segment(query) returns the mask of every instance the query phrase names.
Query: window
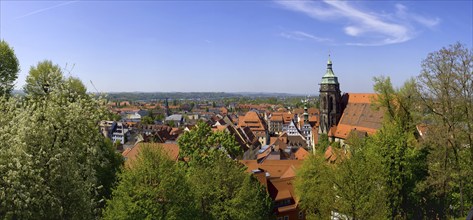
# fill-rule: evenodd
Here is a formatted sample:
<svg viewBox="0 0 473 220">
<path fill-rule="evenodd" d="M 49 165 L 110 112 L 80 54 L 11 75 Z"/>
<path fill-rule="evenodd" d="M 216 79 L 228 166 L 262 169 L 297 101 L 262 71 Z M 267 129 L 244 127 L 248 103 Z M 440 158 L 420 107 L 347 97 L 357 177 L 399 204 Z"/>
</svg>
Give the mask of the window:
<svg viewBox="0 0 473 220">
<path fill-rule="evenodd" d="M 300 211 L 299 213 L 299 217 L 297 218 L 302 219 L 303 219 L 304 214 L 303 211 Z"/>
<path fill-rule="evenodd" d="M 284 216 L 284 220 L 289 220 L 289 216 Z"/>
</svg>

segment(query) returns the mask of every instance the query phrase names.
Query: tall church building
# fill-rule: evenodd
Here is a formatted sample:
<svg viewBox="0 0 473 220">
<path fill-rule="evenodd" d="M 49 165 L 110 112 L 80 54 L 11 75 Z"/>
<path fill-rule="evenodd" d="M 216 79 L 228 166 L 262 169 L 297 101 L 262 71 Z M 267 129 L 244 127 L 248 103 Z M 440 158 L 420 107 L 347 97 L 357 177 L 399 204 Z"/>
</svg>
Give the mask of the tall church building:
<svg viewBox="0 0 473 220">
<path fill-rule="evenodd" d="M 338 78 L 334 73 L 332 67 L 332 63 L 329 56 L 329 59 L 327 65 L 327 69 L 325 74 L 322 78 L 320 85 L 320 96 L 319 94 L 320 104 L 319 133 L 322 134 L 322 133 L 327 134 L 332 126 L 337 125 L 340 119 L 342 111 L 342 107 L 341 102 L 342 101 L 340 87 L 338 80 Z"/>
</svg>

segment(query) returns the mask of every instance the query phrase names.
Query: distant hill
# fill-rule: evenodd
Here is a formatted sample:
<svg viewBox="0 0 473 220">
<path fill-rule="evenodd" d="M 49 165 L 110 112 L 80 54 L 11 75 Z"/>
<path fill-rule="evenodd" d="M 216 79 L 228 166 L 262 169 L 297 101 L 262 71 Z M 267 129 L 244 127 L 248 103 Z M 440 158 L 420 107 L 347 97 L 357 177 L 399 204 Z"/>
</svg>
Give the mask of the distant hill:
<svg viewBox="0 0 473 220">
<path fill-rule="evenodd" d="M 140 100 L 144 101 L 161 100 L 167 98 L 171 99 L 200 100 L 214 100 L 224 98 L 235 98 L 240 97 L 257 98 L 278 97 L 276 98 L 293 97 L 300 97 L 307 96 L 300 94 L 278 93 L 251 92 L 237 92 L 233 93 L 217 92 L 114 92 L 107 94 L 108 98 L 112 100 Z"/>
</svg>

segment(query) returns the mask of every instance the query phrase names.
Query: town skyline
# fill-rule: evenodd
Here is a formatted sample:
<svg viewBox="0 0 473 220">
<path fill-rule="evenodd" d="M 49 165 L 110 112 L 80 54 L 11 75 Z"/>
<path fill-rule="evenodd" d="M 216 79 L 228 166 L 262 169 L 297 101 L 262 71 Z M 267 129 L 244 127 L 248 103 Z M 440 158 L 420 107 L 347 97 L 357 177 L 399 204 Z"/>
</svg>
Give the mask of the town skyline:
<svg viewBox="0 0 473 220">
<path fill-rule="evenodd" d="M 15 89 L 22 89 L 30 67 L 45 59 L 51 60 L 65 69 L 65 74 L 79 77 L 91 92 L 95 92 L 91 80 L 99 92 L 225 92 L 230 93 L 251 92 L 305 94 L 318 94 L 318 86 L 325 71 L 328 55 L 331 54 L 334 72 L 339 78 L 343 92 L 372 92 L 372 77 L 381 75 L 390 76 L 395 86 L 401 86 L 404 81 L 419 74 L 421 69 L 421 62 L 429 53 L 459 41 L 472 48 L 473 30 L 472 1 L 392 2 L 278 1 L 246 2 L 110 2 L 80 1 L 56 2 L 0 1 L 0 38 L 8 42 L 14 49 L 20 63 L 21 68 Z"/>
</svg>

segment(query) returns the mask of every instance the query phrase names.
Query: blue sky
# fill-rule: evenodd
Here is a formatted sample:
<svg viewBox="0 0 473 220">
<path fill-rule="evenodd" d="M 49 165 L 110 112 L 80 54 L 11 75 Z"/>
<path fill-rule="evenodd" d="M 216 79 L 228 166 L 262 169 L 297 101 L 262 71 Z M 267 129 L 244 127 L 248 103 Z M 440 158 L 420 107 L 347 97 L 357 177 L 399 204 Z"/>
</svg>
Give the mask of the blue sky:
<svg viewBox="0 0 473 220">
<path fill-rule="evenodd" d="M 49 59 L 65 68 L 66 75 L 78 76 L 91 91 L 95 91 L 90 82 L 101 92 L 119 91 L 174 92 L 207 91 L 242 92 L 284 92 L 302 94 L 318 94 L 318 84 L 325 72 L 328 53 L 331 54 L 335 74 L 339 77 L 342 92 L 372 92 L 372 77 L 382 75 L 390 76 L 395 86 L 400 86 L 408 78 L 417 76 L 421 69 L 420 64 L 427 54 L 459 41 L 472 48 L 473 42 L 473 1 L 240 1 L 8 1 L 0 0 L 0 38 L 5 40 L 13 47 L 21 65 L 21 71 L 15 87 L 22 88 L 30 67 L 45 59 Z"/>
</svg>

